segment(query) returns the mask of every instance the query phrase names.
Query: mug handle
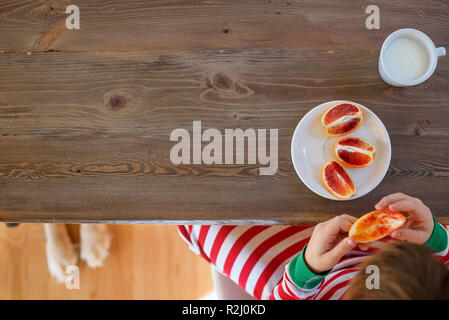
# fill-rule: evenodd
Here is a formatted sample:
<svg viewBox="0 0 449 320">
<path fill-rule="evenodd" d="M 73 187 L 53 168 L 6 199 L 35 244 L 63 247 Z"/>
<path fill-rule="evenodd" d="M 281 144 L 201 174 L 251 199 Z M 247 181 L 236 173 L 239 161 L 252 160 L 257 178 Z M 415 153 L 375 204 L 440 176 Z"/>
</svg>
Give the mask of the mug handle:
<svg viewBox="0 0 449 320">
<path fill-rule="evenodd" d="M 443 47 L 438 47 L 440 48 L 436 48 L 435 51 L 435 52 L 437 56 L 438 57 L 446 55 L 446 49 Z"/>
</svg>

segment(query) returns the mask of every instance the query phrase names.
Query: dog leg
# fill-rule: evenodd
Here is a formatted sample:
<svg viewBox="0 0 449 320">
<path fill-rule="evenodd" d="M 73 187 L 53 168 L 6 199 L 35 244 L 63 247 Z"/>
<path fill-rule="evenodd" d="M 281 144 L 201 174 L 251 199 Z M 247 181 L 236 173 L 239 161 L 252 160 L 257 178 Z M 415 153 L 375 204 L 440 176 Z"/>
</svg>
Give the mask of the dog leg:
<svg viewBox="0 0 449 320">
<path fill-rule="evenodd" d="M 80 229 L 81 253 L 81 259 L 85 260 L 89 266 L 93 268 L 102 266 L 109 253 L 109 251 L 111 240 L 111 236 L 108 231 L 106 225 L 102 224 L 81 224 Z"/>
<path fill-rule="evenodd" d="M 47 262 L 50 274 L 59 282 L 64 282 L 66 279 L 65 270 L 68 265 L 75 265 L 77 261 L 77 256 L 69 236 L 65 224 L 51 224 L 45 223 L 44 227 L 46 238 L 46 248 Z"/>
</svg>

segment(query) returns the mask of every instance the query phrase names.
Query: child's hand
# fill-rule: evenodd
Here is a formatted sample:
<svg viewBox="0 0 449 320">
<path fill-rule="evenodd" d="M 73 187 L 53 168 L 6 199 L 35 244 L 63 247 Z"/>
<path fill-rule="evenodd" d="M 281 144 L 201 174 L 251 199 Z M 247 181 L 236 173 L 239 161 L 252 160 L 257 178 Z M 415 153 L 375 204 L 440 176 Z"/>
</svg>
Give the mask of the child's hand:
<svg viewBox="0 0 449 320">
<path fill-rule="evenodd" d="M 311 271 L 318 274 L 328 270 L 335 266 L 341 258 L 354 248 L 357 244 L 354 239 L 344 236 L 349 230 L 351 226 L 356 220 L 357 218 L 344 214 L 322 223 L 316 225 L 308 245 L 305 252 L 304 258 L 307 265 Z"/>
<path fill-rule="evenodd" d="M 429 239 L 433 231 L 434 225 L 433 217 L 430 209 L 426 206 L 425 206 L 421 200 L 401 193 L 397 193 L 386 196 L 382 199 L 374 206 L 378 211 L 387 207 L 393 211 L 398 211 L 404 213 L 407 217 L 407 221 L 404 226 L 390 234 L 390 237 L 400 240 L 405 240 L 412 243 L 423 244 Z"/>
</svg>

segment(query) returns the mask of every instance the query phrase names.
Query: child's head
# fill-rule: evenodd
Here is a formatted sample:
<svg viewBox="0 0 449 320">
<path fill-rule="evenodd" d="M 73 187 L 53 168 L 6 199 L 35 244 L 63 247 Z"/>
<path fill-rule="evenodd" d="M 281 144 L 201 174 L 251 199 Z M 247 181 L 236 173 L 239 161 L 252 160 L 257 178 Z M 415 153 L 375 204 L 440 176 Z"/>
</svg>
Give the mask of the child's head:
<svg viewBox="0 0 449 320">
<path fill-rule="evenodd" d="M 346 299 L 449 299 L 449 271 L 445 265 L 434 257 L 430 249 L 425 246 L 404 242 L 394 242 L 385 245 L 379 253 L 369 257 L 362 263 L 361 270 L 354 278 L 351 282 L 349 288 L 344 297 Z M 368 273 L 366 270 L 371 265 L 377 266 L 379 271 L 379 288 L 368 289 L 366 284 L 373 284 L 372 278 L 374 274 L 370 268 Z"/>
</svg>

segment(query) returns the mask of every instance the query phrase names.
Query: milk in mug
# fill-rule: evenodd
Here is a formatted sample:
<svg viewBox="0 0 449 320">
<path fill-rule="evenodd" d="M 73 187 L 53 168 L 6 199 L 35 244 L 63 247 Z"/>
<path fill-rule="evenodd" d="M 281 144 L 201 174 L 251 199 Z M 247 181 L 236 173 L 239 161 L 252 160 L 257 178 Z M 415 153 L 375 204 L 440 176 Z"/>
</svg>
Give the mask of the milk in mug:
<svg viewBox="0 0 449 320">
<path fill-rule="evenodd" d="M 394 77 L 403 81 L 407 81 L 416 80 L 424 74 L 429 66 L 429 56 L 425 47 L 418 41 L 409 37 L 405 37 L 394 40 L 391 44 L 386 56 L 386 63 L 388 69 Z"/>
<path fill-rule="evenodd" d="M 411 81 L 419 78 L 426 73 L 430 62 L 429 56 L 425 46 L 418 40 L 408 37 L 403 37 L 395 40 L 391 43 L 386 54 L 386 64 L 387 68 L 392 75 L 394 77 L 402 81 Z"/>
<path fill-rule="evenodd" d="M 378 68 L 380 75 L 385 82 L 393 86 L 402 87 L 417 85 L 424 82 L 432 75 L 436 68 L 438 58 L 446 55 L 446 50 L 443 46 L 437 48 L 430 38 L 425 34 L 418 30 L 410 28 L 404 28 L 391 33 L 385 40 L 380 51 Z"/>
</svg>

